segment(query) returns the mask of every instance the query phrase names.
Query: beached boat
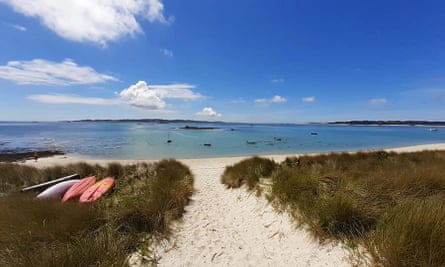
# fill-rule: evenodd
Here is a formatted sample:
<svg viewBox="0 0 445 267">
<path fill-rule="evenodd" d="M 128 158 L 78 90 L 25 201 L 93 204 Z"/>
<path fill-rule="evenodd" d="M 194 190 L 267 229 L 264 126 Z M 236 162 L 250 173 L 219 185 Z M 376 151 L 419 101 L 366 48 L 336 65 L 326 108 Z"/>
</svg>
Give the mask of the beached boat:
<svg viewBox="0 0 445 267">
<path fill-rule="evenodd" d="M 58 199 L 62 198 L 62 197 L 68 189 L 78 182 L 80 180 L 74 179 L 76 180 L 70 180 L 61 182 L 54 185 L 48 188 L 42 192 L 38 195 L 37 196 L 38 199 Z"/>
<path fill-rule="evenodd" d="M 77 174 L 73 174 L 68 176 L 67 176 L 52 180 L 46 182 L 31 186 L 21 189 L 21 192 L 36 191 L 42 191 L 47 188 L 51 186 L 67 180 L 79 179 L 81 177 Z"/>
<path fill-rule="evenodd" d="M 83 192 L 79 199 L 80 204 L 81 203 L 90 203 L 95 201 L 105 194 L 106 193 L 114 186 L 115 182 L 114 178 L 108 177 L 107 177 L 89 187 L 85 192 Z"/>
<path fill-rule="evenodd" d="M 96 183 L 96 177 L 94 176 L 90 176 L 92 177 L 87 177 L 80 180 L 66 191 L 61 201 L 63 203 L 69 200 L 78 198 L 79 197 L 90 187 L 94 184 Z"/>
</svg>

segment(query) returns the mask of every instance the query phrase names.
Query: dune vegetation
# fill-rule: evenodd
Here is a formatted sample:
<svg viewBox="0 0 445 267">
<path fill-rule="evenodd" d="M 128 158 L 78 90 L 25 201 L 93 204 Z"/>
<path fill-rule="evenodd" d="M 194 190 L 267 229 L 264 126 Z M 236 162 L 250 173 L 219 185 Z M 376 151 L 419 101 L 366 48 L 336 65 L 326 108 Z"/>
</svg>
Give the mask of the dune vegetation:
<svg viewBox="0 0 445 267">
<path fill-rule="evenodd" d="M 278 210 L 289 212 L 297 224 L 306 226 L 313 235 L 321 240 L 341 240 L 352 248 L 365 248 L 365 252 L 361 249 L 355 249 L 357 256 L 370 256 L 373 265 L 380 266 L 445 266 L 445 189 L 445 152 L 435 151 L 397 154 L 379 151 L 370 153 L 347 153 L 312 156 L 290 157 L 280 164 L 268 159 L 253 158 L 242 161 L 226 169 L 221 179 L 228 187 L 239 187 L 245 184 L 251 190 L 262 190 L 258 181 L 265 179 L 270 180 L 271 188 L 268 198 Z M 262 172 L 265 166 L 272 171 Z"/>
<path fill-rule="evenodd" d="M 141 163 L 133 165 L 123 166 L 118 163 L 111 163 L 105 167 L 83 163 L 41 169 L 9 163 L 0 163 L 0 209 L 3 213 L 0 217 L 0 266 L 128 266 L 128 255 L 139 250 L 147 260 L 155 260 L 147 249 L 152 240 L 165 238 L 169 236 L 171 223 L 182 215 L 193 192 L 193 176 L 186 166 L 174 160 L 164 160 L 151 164 Z M 36 200 L 35 193 L 17 193 L 21 187 L 68 175 L 76 172 L 82 177 L 94 175 L 99 178 L 111 176 L 116 178 L 116 183 L 112 191 L 91 205 L 84 205 L 74 202 L 62 204 L 58 201 Z"/>
</svg>

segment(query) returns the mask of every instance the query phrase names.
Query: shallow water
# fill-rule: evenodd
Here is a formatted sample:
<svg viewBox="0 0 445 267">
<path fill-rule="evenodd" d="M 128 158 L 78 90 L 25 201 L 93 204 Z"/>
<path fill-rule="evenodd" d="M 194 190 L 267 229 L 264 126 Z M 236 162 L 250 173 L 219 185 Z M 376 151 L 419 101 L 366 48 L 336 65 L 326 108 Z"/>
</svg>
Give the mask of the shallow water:
<svg viewBox="0 0 445 267">
<path fill-rule="evenodd" d="M 434 132 L 428 131 L 428 127 L 396 126 L 284 125 L 209 123 L 203 124 L 190 123 L 186 125 L 201 127 L 213 127 L 218 128 L 213 130 L 191 130 L 181 129 L 187 124 L 183 123 L 164 123 L 110 122 L 41 122 L 37 123 L 19 122 L 0 122 L 0 151 L 61 150 L 69 154 L 100 158 L 131 159 L 192 158 L 256 155 L 357 150 L 375 149 L 422 144 L 445 142 L 445 128 L 440 127 Z M 170 139 L 171 143 L 166 142 Z"/>
</svg>

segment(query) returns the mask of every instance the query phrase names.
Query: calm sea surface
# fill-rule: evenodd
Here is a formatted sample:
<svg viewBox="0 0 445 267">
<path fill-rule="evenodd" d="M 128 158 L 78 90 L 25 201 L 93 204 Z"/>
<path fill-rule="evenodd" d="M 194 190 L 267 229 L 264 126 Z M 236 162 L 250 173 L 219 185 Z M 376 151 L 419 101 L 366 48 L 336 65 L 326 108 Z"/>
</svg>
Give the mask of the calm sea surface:
<svg viewBox="0 0 445 267">
<path fill-rule="evenodd" d="M 438 131 L 429 131 L 429 127 L 391 126 L 338 126 L 316 125 L 274 125 L 210 123 L 206 124 L 187 124 L 191 126 L 206 127 L 215 127 L 215 130 L 188 130 L 182 129 L 186 124 L 182 123 L 168 123 L 164 124 L 127 122 L 45 122 L 34 123 L 12 122 L 0 122 L 0 152 L 11 151 L 62 150 L 68 154 L 100 158 L 121 159 L 197 158 L 211 157 L 298 153 L 376 149 L 421 144 L 445 142 L 445 128 L 437 127 Z M 166 142 L 170 139 L 171 143 Z"/>
</svg>

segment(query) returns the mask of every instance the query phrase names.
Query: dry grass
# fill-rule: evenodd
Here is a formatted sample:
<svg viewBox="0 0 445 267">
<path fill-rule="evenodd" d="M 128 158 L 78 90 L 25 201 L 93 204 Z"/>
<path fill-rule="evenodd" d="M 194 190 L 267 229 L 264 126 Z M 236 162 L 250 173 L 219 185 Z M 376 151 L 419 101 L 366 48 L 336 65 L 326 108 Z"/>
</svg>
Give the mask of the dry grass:
<svg viewBox="0 0 445 267">
<path fill-rule="evenodd" d="M 423 152 L 399 154 L 380 151 L 375 153 L 335 154 L 299 157 L 299 164 L 288 164 L 296 161 L 291 157 L 272 172 L 272 193 L 270 198 L 278 209 L 287 210 L 295 217 L 297 222 L 307 224 L 314 235 L 322 239 L 340 239 L 353 246 L 359 244 L 363 244 L 372 255 L 376 265 L 387 266 L 445 266 L 445 213 L 445 152 Z M 243 169 L 240 164 L 230 167 Z M 255 189 L 255 183 L 248 188 Z M 253 175 L 244 172 L 243 176 Z M 252 165 L 248 170 L 256 169 Z M 236 174 L 230 180 L 236 180 Z"/>
<path fill-rule="evenodd" d="M 232 166 L 227 167 L 223 174 L 221 178 L 222 183 L 231 188 L 237 188 L 245 184 L 251 189 L 259 182 L 259 178 L 265 177 L 269 177 L 277 166 L 274 161 L 258 157 L 254 157 L 249 159 L 244 160 Z"/>
<path fill-rule="evenodd" d="M 153 164 L 141 164 L 126 166 L 114 163 L 104 167 L 82 163 L 43 169 L 38 169 L 12 164 L 0 164 L 0 178 L 3 186 L 1 191 L 7 195 L 0 198 L 0 209 L 3 213 L 0 217 L 0 266 L 126 266 L 128 255 L 142 245 L 143 241 L 152 235 L 162 239 L 168 236 L 171 222 L 181 216 L 193 192 L 193 176 L 187 167 L 174 160 L 166 160 Z M 62 204 L 56 201 L 37 201 L 34 194 L 13 193 L 21 187 L 77 172 L 83 176 L 95 175 L 99 177 L 113 175 L 117 178 L 113 192 L 103 197 L 92 205 L 82 205 L 75 203 Z"/>
</svg>

